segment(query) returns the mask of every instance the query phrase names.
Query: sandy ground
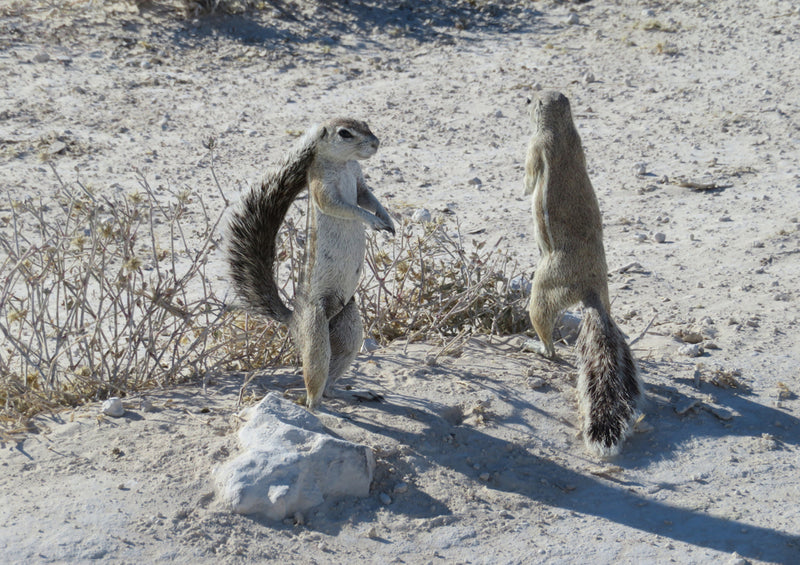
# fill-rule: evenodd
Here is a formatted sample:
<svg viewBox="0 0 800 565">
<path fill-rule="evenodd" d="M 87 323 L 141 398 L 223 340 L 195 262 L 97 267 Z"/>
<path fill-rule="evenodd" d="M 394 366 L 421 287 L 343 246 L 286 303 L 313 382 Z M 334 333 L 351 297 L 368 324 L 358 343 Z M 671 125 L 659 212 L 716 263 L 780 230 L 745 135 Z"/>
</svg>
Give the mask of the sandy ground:
<svg viewBox="0 0 800 565">
<path fill-rule="evenodd" d="M 341 114 L 365 119 L 382 141 L 380 152 L 363 166 L 376 195 L 398 217 L 420 207 L 456 213 L 464 232 L 485 229 L 477 238 L 504 240 L 531 274 L 536 258 L 528 200 L 522 197 L 522 166 L 530 129 L 524 99 L 537 87 L 560 89 L 570 97 L 603 213 L 614 315 L 629 337 L 644 336 L 633 346 L 647 389 L 646 417 L 620 457 L 603 462 L 588 456 L 577 434 L 574 351 L 563 345 L 559 364 L 520 351 L 520 336 L 470 338 L 456 353 L 426 364 L 436 345 L 398 343 L 359 358 L 344 383 L 382 392 L 384 404 L 327 403 L 319 417 L 336 435 L 372 446 L 379 462 L 370 498 L 330 501 L 293 522 L 276 524 L 226 513 L 214 503 L 212 468 L 236 454 L 237 400 L 243 375 L 150 395 L 156 411 L 142 412 L 136 399 L 127 399 L 124 419 L 97 418 L 98 405 L 39 419 L 38 431 L 0 449 L 0 562 L 255 562 L 276 559 L 298 563 L 374 562 L 399 563 L 800 563 L 800 394 L 798 324 L 800 181 L 800 14 L 796 3 L 780 1 L 531 3 L 504 3 L 493 12 L 459 11 L 437 1 L 417 12 L 399 1 L 386 10 L 359 4 L 304 3 L 295 20 L 273 13 L 192 20 L 127 9 L 125 3 L 71 2 L 69 11 L 5 2 L 0 7 L 0 173 L 10 197 L 51 194 L 58 181 L 37 154 L 46 151 L 67 183 L 78 178 L 110 193 L 137 189 L 136 168 L 166 191 L 190 188 L 218 211 L 225 207 L 213 181 L 204 139 L 217 138 L 216 174 L 231 197 L 276 158 L 308 124 Z M 297 371 L 286 368 L 252 382 L 252 395 L 299 385 Z M 703 335 L 704 356 L 687 358 L 680 335 Z"/>
</svg>

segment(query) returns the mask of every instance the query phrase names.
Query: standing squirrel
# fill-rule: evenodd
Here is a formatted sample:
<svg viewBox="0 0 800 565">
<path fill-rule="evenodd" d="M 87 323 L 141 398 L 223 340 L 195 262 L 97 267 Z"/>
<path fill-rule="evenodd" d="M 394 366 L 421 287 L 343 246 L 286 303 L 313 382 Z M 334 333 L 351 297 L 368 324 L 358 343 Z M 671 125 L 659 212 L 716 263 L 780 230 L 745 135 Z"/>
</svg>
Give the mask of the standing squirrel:
<svg viewBox="0 0 800 565">
<path fill-rule="evenodd" d="M 363 267 L 366 245 L 364 225 L 394 234 L 394 223 L 366 184 L 358 160 L 367 159 L 376 153 L 380 142 L 364 122 L 351 119 L 335 119 L 311 128 L 277 166 L 269 169 L 260 185 L 254 186 L 245 194 L 229 219 L 227 257 L 235 288 L 248 309 L 287 324 L 301 356 L 306 393 L 306 405 L 310 410 L 318 407 L 324 393 L 330 396 L 335 381 L 353 361 L 363 342 L 363 328 L 354 296 Z M 276 236 L 290 206 L 307 185 L 313 207 L 304 276 L 292 311 L 281 300 L 275 278 Z"/>
<path fill-rule="evenodd" d="M 537 346 L 537 352 L 549 358 L 556 356 L 552 335 L 556 319 L 562 310 L 582 302 L 584 314 L 577 343 L 579 372 L 578 389 L 583 435 L 589 450 L 603 456 L 610 456 L 618 453 L 626 436 L 630 433 L 642 394 L 642 388 L 630 349 L 621 331 L 611 318 L 601 218 L 598 202 L 587 173 L 581 141 L 573 120 L 568 99 L 559 92 L 540 92 L 531 103 L 530 113 L 534 131 L 529 144 L 525 168 L 524 195 L 531 195 L 536 242 L 541 256 L 534 275 L 529 313 L 533 326 L 541 341 Z"/>
</svg>

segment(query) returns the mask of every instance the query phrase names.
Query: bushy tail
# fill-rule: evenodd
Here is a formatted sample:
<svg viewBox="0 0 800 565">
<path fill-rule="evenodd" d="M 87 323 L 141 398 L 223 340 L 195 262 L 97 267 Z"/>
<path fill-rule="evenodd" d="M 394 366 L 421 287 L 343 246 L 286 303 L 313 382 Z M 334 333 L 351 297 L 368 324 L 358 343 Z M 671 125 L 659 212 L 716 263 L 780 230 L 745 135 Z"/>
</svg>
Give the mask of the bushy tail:
<svg viewBox="0 0 800 565">
<path fill-rule="evenodd" d="M 227 259 L 236 291 L 248 309 L 286 323 L 292 318 L 292 312 L 281 300 L 274 272 L 277 233 L 293 201 L 307 186 L 307 172 L 315 156 L 315 146 L 320 134 L 319 128 L 315 126 L 308 131 L 278 165 L 269 169 L 260 185 L 253 186 L 244 193 L 240 202 L 230 216 L 227 229 Z"/>
<path fill-rule="evenodd" d="M 642 388 L 631 352 L 624 336 L 596 295 L 592 294 L 584 300 L 585 314 L 582 322 L 577 344 L 579 372 L 578 387 L 583 424 L 583 434 L 588 448 L 600 456 L 611 456 L 618 453 L 624 440 L 632 430 L 632 422 L 638 411 L 638 405 L 642 395 Z"/>
</svg>

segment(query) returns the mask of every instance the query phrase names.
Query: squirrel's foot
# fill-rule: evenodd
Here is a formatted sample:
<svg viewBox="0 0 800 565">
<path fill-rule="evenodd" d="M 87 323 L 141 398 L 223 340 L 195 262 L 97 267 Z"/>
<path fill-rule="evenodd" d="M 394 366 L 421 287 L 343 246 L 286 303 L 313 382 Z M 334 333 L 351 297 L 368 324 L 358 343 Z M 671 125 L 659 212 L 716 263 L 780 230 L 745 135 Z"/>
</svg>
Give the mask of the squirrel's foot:
<svg viewBox="0 0 800 565">
<path fill-rule="evenodd" d="M 533 352 L 551 360 L 556 360 L 558 357 L 554 348 L 548 349 L 543 342 L 528 338 L 522 344 L 522 351 Z"/>
</svg>

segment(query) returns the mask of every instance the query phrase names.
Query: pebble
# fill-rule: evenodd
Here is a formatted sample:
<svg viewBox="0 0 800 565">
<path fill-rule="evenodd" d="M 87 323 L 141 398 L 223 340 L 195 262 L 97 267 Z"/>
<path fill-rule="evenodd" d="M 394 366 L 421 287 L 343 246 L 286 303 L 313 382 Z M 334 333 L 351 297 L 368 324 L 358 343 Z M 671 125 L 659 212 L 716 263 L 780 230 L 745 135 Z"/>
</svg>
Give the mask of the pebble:
<svg viewBox="0 0 800 565">
<path fill-rule="evenodd" d="M 731 554 L 731 555 L 727 565 L 747 565 L 750 563 L 746 559 L 741 556 L 736 552 Z"/>
<path fill-rule="evenodd" d="M 363 342 L 361 350 L 362 353 L 370 353 L 380 349 L 380 344 L 375 340 L 371 338 L 366 338 Z"/>
<path fill-rule="evenodd" d="M 580 21 L 579 17 L 578 15 L 574 13 L 570 13 L 565 22 L 569 25 L 578 25 Z"/>
<path fill-rule="evenodd" d="M 48 53 L 44 52 L 40 52 L 33 56 L 33 61 L 37 63 L 45 63 L 49 61 L 50 61 L 50 57 Z"/>
<path fill-rule="evenodd" d="M 531 377 L 529 381 L 528 382 L 529 387 L 533 389 L 537 389 L 542 388 L 546 384 L 544 380 L 540 377 Z"/>
<path fill-rule="evenodd" d="M 101 412 L 106 415 L 113 417 L 120 417 L 124 414 L 125 410 L 122 403 L 121 399 L 118 397 L 112 397 L 103 402 L 101 409 Z"/>
<path fill-rule="evenodd" d="M 467 182 L 468 185 L 475 186 L 481 186 L 482 182 L 480 178 L 476 177 L 474 177 Z"/>
<path fill-rule="evenodd" d="M 517 276 L 512 278 L 509 282 L 509 289 L 514 292 L 520 292 L 526 295 L 530 293 L 532 288 L 532 284 L 530 280 L 526 277 L 522 275 Z"/>
<path fill-rule="evenodd" d="M 414 211 L 411 218 L 413 222 L 418 223 L 428 223 L 432 221 L 432 217 L 430 211 L 425 208 L 421 208 Z"/>
<path fill-rule="evenodd" d="M 658 232 L 654 234 L 654 240 L 658 243 L 664 243 L 666 240 L 666 236 L 663 232 Z"/>
<path fill-rule="evenodd" d="M 644 176 L 647 174 L 647 170 L 646 165 L 645 163 L 637 163 L 634 167 L 634 172 L 636 176 Z"/>
<path fill-rule="evenodd" d="M 382 504 L 386 505 L 390 505 L 392 503 L 392 499 L 391 498 L 388 494 L 384 493 L 380 493 L 379 497 Z"/>
<path fill-rule="evenodd" d="M 51 143 L 47 150 L 48 154 L 53 155 L 58 154 L 64 152 L 67 148 L 67 144 L 61 141 L 55 141 Z"/>
<path fill-rule="evenodd" d="M 403 494 L 407 492 L 409 488 L 409 485 L 405 482 L 401 482 L 397 484 L 396 484 L 394 488 L 394 493 L 399 494 Z"/>
<path fill-rule="evenodd" d="M 682 346 L 678 349 L 678 353 L 685 356 L 692 357 L 698 357 L 704 354 L 704 349 L 702 345 L 698 343 L 693 344 L 687 344 Z"/>
<path fill-rule="evenodd" d="M 589 71 L 584 74 L 582 78 L 584 84 L 588 84 L 596 82 L 595 75 L 591 72 Z"/>
<path fill-rule="evenodd" d="M 484 472 L 479 475 L 480 480 L 486 482 L 489 480 L 490 476 L 491 475 L 487 472 Z"/>
<path fill-rule="evenodd" d="M 656 17 L 656 12 L 651 9 L 643 9 L 641 13 L 642 17 L 647 18 L 652 18 Z"/>
<path fill-rule="evenodd" d="M 149 398 L 143 397 L 140 401 L 140 410 L 141 410 L 146 413 L 152 412 L 154 411 L 154 407 Z"/>
</svg>

